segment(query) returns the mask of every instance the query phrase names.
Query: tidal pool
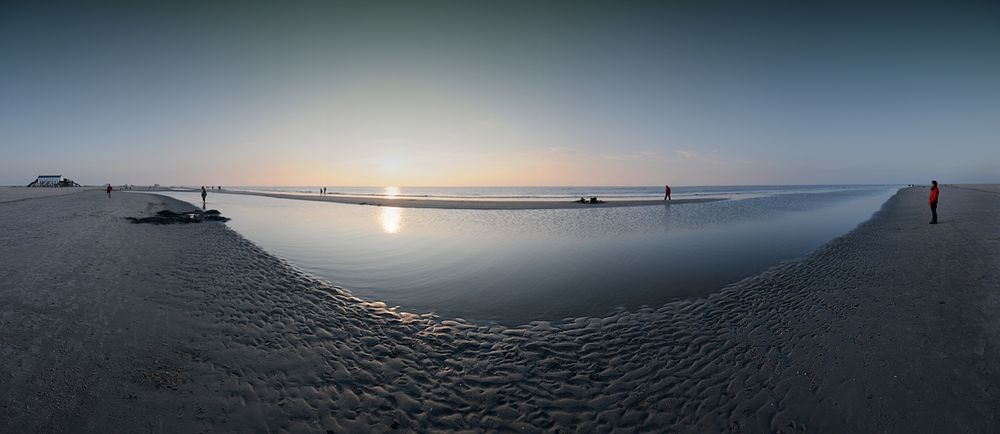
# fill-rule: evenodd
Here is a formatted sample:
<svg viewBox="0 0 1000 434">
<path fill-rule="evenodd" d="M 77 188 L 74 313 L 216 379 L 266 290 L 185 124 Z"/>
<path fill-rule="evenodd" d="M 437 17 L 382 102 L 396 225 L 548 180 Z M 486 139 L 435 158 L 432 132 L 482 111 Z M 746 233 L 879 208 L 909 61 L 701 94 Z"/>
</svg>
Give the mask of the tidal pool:
<svg viewBox="0 0 1000 434">
<path fill-rule="evenodd" d="M 382 301 L 412 312 L 432 312 L 444 317 L 512 325 L 537 320 L 556 320 L 569 317 L 600 316 L 619 308 L 632 309 L 645 305 L 656 306 L 680 298 L 705 296 L 781 261 L 799 258 L 868 219 L 898 189 L 879 186 L 821 190 L 698 204 L 558 210 L 448 210 L 361 206 L 210 192 L 207 205 L 232 218 L 228 225 L 261 247 L 312 274 L 366 299 Z M 161 193 L 187 202 L 201 204 L 197 193 Z"/>
</svg>

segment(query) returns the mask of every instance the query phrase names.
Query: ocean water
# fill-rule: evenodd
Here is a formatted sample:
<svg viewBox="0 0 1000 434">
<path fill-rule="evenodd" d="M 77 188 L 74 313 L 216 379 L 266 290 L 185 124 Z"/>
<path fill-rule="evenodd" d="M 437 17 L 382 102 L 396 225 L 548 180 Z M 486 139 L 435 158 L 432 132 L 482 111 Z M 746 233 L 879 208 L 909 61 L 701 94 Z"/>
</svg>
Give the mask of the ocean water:
<svg viewBox="0 0 1000 434">
<path fill-rule="evenodd" d="M 207 205 L 232 218 L 228 225 L 265 249 L 312 274 L 336 284 L 362 298 L 387 302 L 412 312 L 432 312 L 444 317 L 512 325 L 533 321 L 604 315 L 614 310 L 653 306 L 684 297 L 703 297 L 741 279 L 759 273 L 773 264 L 801 257 L 866 220 L 898 189 L 892 186 L 852 186 L 792 187 L 734 187 L 709 191 L 687 191 L 691 194 L 731 194 L 738 199 L 707 203 L 637 207 L 546 210 L 460 210 L 377 207 L 216 193 L 209 193 Z M 200 198 L 194 193 L 173 192 L 166 195 L 200 205 Z M 621 192 L 622 196 L 641 194 L 641 190 Z"/>
</svg>

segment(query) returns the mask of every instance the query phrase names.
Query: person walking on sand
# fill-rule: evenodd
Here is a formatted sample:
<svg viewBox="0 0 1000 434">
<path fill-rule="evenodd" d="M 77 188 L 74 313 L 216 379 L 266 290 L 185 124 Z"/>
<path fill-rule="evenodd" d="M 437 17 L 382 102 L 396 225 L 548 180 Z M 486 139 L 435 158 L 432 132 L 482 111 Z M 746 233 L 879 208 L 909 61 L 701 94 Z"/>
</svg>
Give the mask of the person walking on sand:
<svg viewBox="0 0 1000 434">
<path fill-rule="evenodd" d="M 111 194 L 113 189 L 111 185 L 109 183 L 106 188 L 107 197 L 110 199 L 111 198 Z"/>
<path fill-rule="evenodd" d="M 937 224 L 937 209 L 939 193 L 938 184 L 936 180 L 932 180 L 932 184 L 928 201 L 932 214 L 932 219 L 929 224 Z"/>
<path fill-rule="evenodd" d="M 205 187 L 203 185 L 201 191 L 201 196 L 203 200 L 203 209 L 206 203 L 207 192 Z"/>
<path fill-rule="evenodd" d="M 668 186 L 670 185 L 665 185 L 665 190 L 664 188 L 665 195 L 664 200 L 667 201 L 672 200 L 671 197 L 671 188 Z"/>
</svg>

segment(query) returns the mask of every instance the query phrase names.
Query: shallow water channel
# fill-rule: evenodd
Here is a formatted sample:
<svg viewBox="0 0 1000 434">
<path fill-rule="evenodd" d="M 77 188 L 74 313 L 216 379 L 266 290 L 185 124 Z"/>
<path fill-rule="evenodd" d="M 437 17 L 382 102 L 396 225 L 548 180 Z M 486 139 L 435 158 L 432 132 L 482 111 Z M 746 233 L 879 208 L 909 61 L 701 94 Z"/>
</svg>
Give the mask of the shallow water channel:
<svg viewBox="0 0 1000 434">
<path fill-rule="evenodd" d="M 600 316 L 619 308 L 633 309 L 644 305 L 655 306 L 683 297 L 702 297 L 779 262 L 799 258 L 868 219 L 897 189 L 888 187 L 846 187 L 840 190 L 794 193 L 699 204 L 565 210 L 448 210 L 361 206 L 210 192 L 207 205 L 233 220 L 226 224 L 268 251 L 363 298 L 382 301 L 411 312 L 434 312 L 440 316 L 512 325 L 537 320 L 556 320 L 568 317 Z M 170 192 L 165 195 L 200 205 L 197 193 Z"/>
</svg>

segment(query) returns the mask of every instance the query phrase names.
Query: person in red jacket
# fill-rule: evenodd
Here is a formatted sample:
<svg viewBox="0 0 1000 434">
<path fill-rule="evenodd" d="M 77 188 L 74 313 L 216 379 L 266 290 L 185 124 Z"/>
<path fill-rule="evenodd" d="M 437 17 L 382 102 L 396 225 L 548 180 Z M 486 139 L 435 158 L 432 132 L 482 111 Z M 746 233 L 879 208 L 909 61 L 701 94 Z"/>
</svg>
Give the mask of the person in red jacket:
<svg viewBox="0 0 1000 434">
<path fill-rule="evenodd" d="M 932 219 L 929 224 L 937 224 L 937 208 L 939 192 L 938 186 L 936 180 L 932 180 L 932 186 L 930 190 L 930 194 L 928 200 L 930 208 L 932 212 Z"/>
<path fill-rule="evenodd" d="M 106 192 L 109 199 L 110 197 L 111 199 L 112 187 L 109 183 L 106 188 Z"/>
</svg>

